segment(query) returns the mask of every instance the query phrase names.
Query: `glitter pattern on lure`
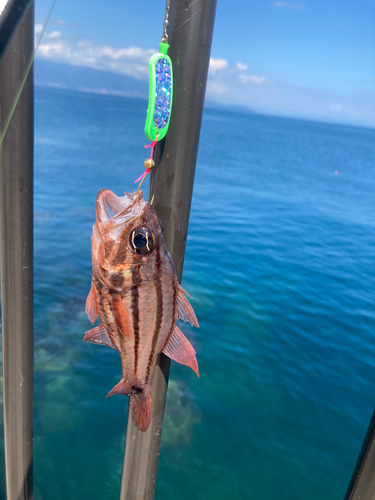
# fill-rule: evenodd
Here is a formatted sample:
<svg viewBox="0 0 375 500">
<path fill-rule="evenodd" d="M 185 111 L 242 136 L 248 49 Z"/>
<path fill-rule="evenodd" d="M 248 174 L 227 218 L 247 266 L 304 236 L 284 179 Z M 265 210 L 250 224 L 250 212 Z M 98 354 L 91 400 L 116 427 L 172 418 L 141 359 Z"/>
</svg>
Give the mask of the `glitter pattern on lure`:
<svg viewBox="0 0 375 500">
<path fill-rule="evenodd" d="M 156 92 L 154 119 L 154 124 L 157 129 L 163 129 L 168 123 L 170 114 L 171 100 L 171 89 L 172 85 L 171 76 L 171 68 L 170 64 L 166 58 L 163 58 L 158 60 L 155 66 L 156 80 L 156 85 L 155 94 Z"/>
<path fill-rule="evenodd" d="M 168 40 L 168 35 L 170 0 L 167 0 L 164 23 L 163 24 L 163 34 L 159 48 L 159 52 L 153 55 L 149 61 L 149 97 L 145 128 L 145 134 L 148 139 L 153 142 L 162 140 L 167 133 L 171 114 L 173 98 L 173 71 L 172 62 L 168 54 L 169 47 Z"/>
<path fill-rule="evenodd" d="M 144 201 L 142 191 L 119 197 L 106 188 L 98 193 L 96 205 L 96 222 L 93 229 L 92 244 L 92 285 L 86 304 L 86 311 L 93 324 L 99 315 L 102 324 L 85 333 L 84 341 L 106 345 L 119 351 L 121 359 L 123 378 L 107 395 L 122 394 L 129 396 L 133 420 L 141 431 L 145 431 L 150 424 L 152 396 L 152 381 L 158 353 L 163 352 L 172 359 L 193 369 L 198 376 L 198 366 L 194 349 L 176 325 L 179 317 L 197 327 L 198 321 L 182 287 L 179 285 L 173 263 L 165 244 L 159 218 L 150 203 Z"/>
<path fill-rule="evenodd" d="M 145 127 L 145 134 L 148 139 L 152 141 L 159 141 L 164 138 L 167 133 L 169 126 L 172 108 L 173 96 L 173 71 L 172 62 L 168 54 L 169 44 L 162 42 L 159 46 L 159 52 L 155 54 L 150 58 L 149 65 L 149 97 Z"/>
</svg>

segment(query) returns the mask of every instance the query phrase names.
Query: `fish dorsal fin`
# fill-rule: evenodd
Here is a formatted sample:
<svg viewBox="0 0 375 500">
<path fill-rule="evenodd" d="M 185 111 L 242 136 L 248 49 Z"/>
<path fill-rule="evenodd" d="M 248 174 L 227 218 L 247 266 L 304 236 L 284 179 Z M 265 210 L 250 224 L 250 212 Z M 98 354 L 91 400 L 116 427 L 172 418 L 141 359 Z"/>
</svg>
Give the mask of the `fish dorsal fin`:
<svg viewBox="0 0 375 500">
<path fill-rule="evenodd" d="M 92 324 L 95 322 L 98 316 L 98 312 L 97 299 L 95 291 L 93 285 L 91 285 L 91 288 L 88 296 L 86 302 L 86 306 L 85 310 Z"/>
<path fill-rule="evenodd" d="M 196 352 L 190 343 L 178 327 L 176 326 L 172 336 L 163 350 L 163 353 L 178 363 L 183 364 L 191 368 L 197 375 L 199 378 L 198 364 L 195 356 Z"/>
<path fill-rule="evenodd" d="M 182 319 L 186 323 L 188 320 L 192 326 L 199 327 L 198 321 L 191 305 L 185 295 L 187 295 L 192 298 L 182 287 L 181 285 L 178 285 L 178 303 L 179 319 Z"/>
<path fill-rule="evenodd" d="M 103 325 L 101 323 L 100 325 L 86 332 L 83 340 L 90 343 L 106 345 L 114 349 L 116 349 L 112 343 Z"/>
</svg>

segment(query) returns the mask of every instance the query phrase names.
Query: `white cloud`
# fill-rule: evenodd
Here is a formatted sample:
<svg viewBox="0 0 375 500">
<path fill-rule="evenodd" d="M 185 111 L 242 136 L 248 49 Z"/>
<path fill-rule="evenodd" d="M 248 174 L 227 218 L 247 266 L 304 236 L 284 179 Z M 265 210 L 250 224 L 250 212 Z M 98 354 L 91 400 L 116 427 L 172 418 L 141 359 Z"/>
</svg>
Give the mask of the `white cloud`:
<svg viewBox="0 0 375 500">
<path fill-rule="evenodd" d="M 302 3 L 298 2 L 275 1 L 274 1 L 271 5 L 275 8 L 285 8 L 293 10 L 304 10 L 306 9 L 306 5 Z"/>
<path fill-rule="evenodd" d="M 208 97 L 217 97 L 229 93 L 229 89 L 227 85 L 212 81 L 208 81 L 207 86 L 207 90 L 206 90 Z"/>
<path fill-rule="evenodd" d="M 5 7 L 8 2 L 8 0 L 0 0 L 0 15 L 1 15 Z"/>
<path fill-rule="evenodd" d="M 59 38 L 61 36 L 61 32 L 59 31 L 53 31 L 50 33 L 45 35 L 48 37 L 51 38 Z"/>
<path fill-rule="evenodd" d="M 267 82 L 267 80 L 265 77 L 253 75 L 248 75 L 242 74 L 240 75 L 239 76 L 239 81 L 244 84 L 249 84 L 249 83 L 253 84 L 257 84 L 259 85 L 263 84 Z"/>
<path fill-rule="evenodd" d="M 56 62 L 65 63 L 76 66 L 83 66 L 93 68 L 99 70 L 112 72 L 126 75 L 145 80 L 148 76 L 148 63 L 149 59 L 156 50 L 151 49 L 147 50 L 137 47 L 117 48 L 105 45 L 96 44 L 88 40 L 75 41 L 63 36 L 60 31 L 53 31 L 45 34 L 37 52 L 37 57 L 47 59 Z M 41 25 L 36 25 L 36 32 L 41 33 Z"/>
<path fill-rule="evenodd" d="M 237 71 L 242 72 L 247 71 L 248 69 L 248 65 L 246 64 L 240 63 L 242 62 L 237 62 L 236 66 L 235 67 Z"/>
<path fill-rule="evenodd" d="M 41 34 L 43 30 L 43 25 L 41 24 L 36 24 L 34 30 L 35 30 L 35 34 Z"/>
<path fill-rule="evenodd" d="M 210 58 L 209 72 L 212 74 L 214 74 L 219 71 L 221 71 L 227 68 L 228 66 L 228 62 L 224 59 L 216 58 Z"/>
<path fill-rule="evenodd" d="M 43 35 L 43 39 L 53 39 L 60 38 L 62 35 L 61 31 L 60 31 L 54 30 L 56 31 L 48 32 L 45 31 Z M 35 35 L 42 35 L 44 28 L 43 24 L 36 24 L 34 30 Z"/>
<path fill-rule="evenodd" d="M 250 91 L 250 87 L 255 87 L 264 84 L 269 81 L 265 78 L 266 77 L 248 74 L 249 69 L 247 64 L 238 61 L 234 66 L 229 65 L 228 61 L 224 59 L 218 58 L 215 59 L 211 58 L 209 75 L 207 87 L 207 94 L 208 98 L 219 100 L 219 98 L 225 99 L 236 100 L 235 95 L 242 92 L 246 84 Z"/>
</svg>

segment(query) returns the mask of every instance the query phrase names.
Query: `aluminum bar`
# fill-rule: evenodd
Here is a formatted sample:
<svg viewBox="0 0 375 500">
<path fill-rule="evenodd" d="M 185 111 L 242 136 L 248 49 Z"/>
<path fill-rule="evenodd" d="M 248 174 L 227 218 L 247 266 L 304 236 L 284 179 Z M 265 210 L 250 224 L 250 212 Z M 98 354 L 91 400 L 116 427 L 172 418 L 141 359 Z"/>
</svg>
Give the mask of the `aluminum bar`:
<svg viewBox="0 0 375 500">
<path fill-rule="evenodd" d="M 172 60 L 174 76 L 174 99 L 169 130 L 164 142 L 157 147 L 156 156 L 156 165 L 151 174 L 149 198 L 155 197 L 153 204 L 163 224 L 165 241 L 174 262 L 179 280 L 181 282 L 197 157 L 207 78 L 213 33 L 216 8 L 216 0 L 176 0 L 171 2 L 170 13 L 170 45 L 169 54 Z M 121 491 L 121 500 L 150 500 L 154 498 L 155 487 L 170 364 L 169 358 L 162 354 L 159 359 L 153 381 L 153 401 L 150 428 L 145 432 L 140 431 L 135 427 L 129 410 Z"/>
<path fill-rule="evenodd" d="M 32 67 L 0 148 L 0 256 L 3 364 L 4 428 L 7 500 L 29 500 L 33 498 L 33 478 L 32 474 L 33 462 L 33 195 L 34 93 L 33 70 Z M 23 20 L 14 34 L 0 64 L 0 138 L 11 114 L 17 96 L 33 57 L 34 49 L 34 2 L 31 2 Z"/>
<path fill-rule="evenodd" d="M 375 500 L 375 412 L 374 412 L 361 450 L 344 500 Z"/>
<path fill-rule="evenodd" d="M 22 20 L 30 5 L 32 0 L 8 0 L 3 9 L 0 5 L 0 62 L 19 24 Z"/>
</svg>

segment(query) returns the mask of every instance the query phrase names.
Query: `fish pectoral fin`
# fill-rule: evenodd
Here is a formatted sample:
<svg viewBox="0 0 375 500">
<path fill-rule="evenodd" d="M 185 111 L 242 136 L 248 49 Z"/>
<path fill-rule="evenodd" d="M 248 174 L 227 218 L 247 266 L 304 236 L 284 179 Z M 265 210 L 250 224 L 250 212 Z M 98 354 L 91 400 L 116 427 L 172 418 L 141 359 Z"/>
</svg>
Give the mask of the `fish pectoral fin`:
<svg viewBox="0 0 375 500">
<path fill-rule="evenodd" d="M 164 355 L 165 354 L 173 360 L 179 363 L 187 366 L 191 368 L 197 375 L 199 378 L 198 364 L 195 356 L 196 352 L 190 343 L 178 327 L 176 326 L 172 336 L 163 350 Z"/>
<path fill-rule="evenodd" d="M 95 291 L 92 284 L 91 288 L 88 296 L 86 302 L 86 306 L 85 310 L 92 324 L 95 322 L 98 316 L 98 313 L 97 300 Z"/>
<path fill-rule="evenodd" d="M 191 296 L 183 289 L 181 285 L 178 285 L 178 295 L 177 299 L 178 305 L 179 319 L 182 319 L 186 323 L 188 320 L 192 326 L 199 327 L 198 321 L 191 305 L 185 295 Z"/>
<path fill-rule="evenodd" d="M 90 343 L 106 345 L 114 349 L 116 349 L 112 343 L 103 325 L 101 323 L 100 325 L 86 332 L 83 340 Z"/>
</svg>

